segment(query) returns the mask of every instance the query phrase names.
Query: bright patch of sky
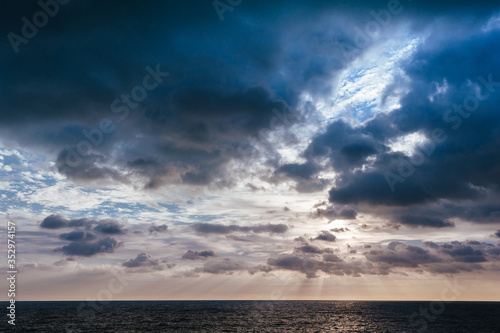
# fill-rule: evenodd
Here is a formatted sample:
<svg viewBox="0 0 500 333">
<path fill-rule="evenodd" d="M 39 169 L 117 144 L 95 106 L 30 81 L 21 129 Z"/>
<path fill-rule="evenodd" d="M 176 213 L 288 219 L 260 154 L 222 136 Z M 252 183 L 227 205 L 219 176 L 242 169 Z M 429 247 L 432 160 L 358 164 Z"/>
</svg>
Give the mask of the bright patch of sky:
<svg viewBox="0 0 500 333">
<path fill-rule="evenodd" d="M 388 97 L 384 103 L 383 98 L 385 89 L 392 83 L 395 77 L 403 75 L 398 66 L 398 62 L 408 57 L 415 51 L 416 47 L 419 42 L 419 38 L 409 38 L 402 41 L 390 39 L 385 42 L 377 44 L 366 52 L 363 56 L 355 60 L 342 74 L 337 89 L 332 100 L 332 106 L 324 105 L 318 105 L 326 121 L 342 117 L 356 124 L 361 123 L 371 118 L 375 114 L 379 112 L 389 112 L 399 106 L 399 97 Z"/>
<path fill-rule="evenodd" d="M 183 227 L 192 223 L 203 222 L 246 225 L 291 222 L 292 216 L 283 217 L 285 205 L 291 206 L 296 213 L 308 215 L 312 205 L 325 197 L 323 193 L 298 196 L 288 191 L 292 184 L 284 183 L 273 188 L 263 181 L 257 183 L 261 189 L 258 194 L 254 193 L 242 182 L 234 189 L 206 189 L 198 192 L 184 191 L 182 187 L 152 191 L 140 191 L 124 184 L 99 187 L 94 185 L 76 184 L 58 174 L 53 163 L 48 161 L 45 156 L 21 150 L 14 150 L 0 147 L 0 159 L 2 163 L 0 189 L 0 207 L 3 217 L 8 219 L 30 221 L 28 228 L 39 232 L 38 223 L 50 214 L 61 214 L 69 218 L 92 218 L 97 219 L 114 218 L 125 223 L 127 227 L 138 230 L 152 223 Z M 269 211 L 282 212 L 279 214 L 270 214 Z"/>
<path fill-rule="evenodd" d="M 410 157 L 415 152 L 417 148 L 423 144 L 428 141 L 427 137 L 424 133 L 420 132 L 415 132 L 413 133 L 399 137 L 394 141 L 388 145 L 393 152 L 401 152 Z"/>
<path fill-rule="evenodd" d="M 329 123 L 334 119 L 341 118 L 355 125 L 365 122 L 379 112 L 389 112 L 399 107 L 399 94 L 391 94 L 384 100 L 384 92 L 396 77 L 405 77 L 398 66 L 398 62 L 408 57 L 415 51 L 420 39 L 407 37 L 406 39 L 389 39 L 372 47 L 361 57 L 357 59 L 348 67 L 344 70 L 339 78 L 336 91 L 332 92 L 332 99 L 317 101 L 309 93 L 303 93 L 298 107 L 299 111 L 306 109 L 308 103 L 312 103 L 319 112 L 315 118 L 307 119 L 299 124 L 287 129 L 288 133 L 292 133 L 298 140 L 293 144 L 284 139 L 285 132 L 275 131 L 270 140 L 279 153 L 280 164 L 293 163 L 301 163 L 306 162 L 300 155 L 310 143 L 313 136 L 319 132 L 317 128 Z M 396 87 L 399 93 L 404 93 L 404 87 Z M 324 176 L 331 179 L 334 175 Z"/>
<path fill-rule="evenodd" d="M 488 32 L 492 30 L 500 29 L 500 14 L 499 14 L 492 16 L 488 21 L 483 27 L 482 29 L 484 32 Z"/>
</svg>

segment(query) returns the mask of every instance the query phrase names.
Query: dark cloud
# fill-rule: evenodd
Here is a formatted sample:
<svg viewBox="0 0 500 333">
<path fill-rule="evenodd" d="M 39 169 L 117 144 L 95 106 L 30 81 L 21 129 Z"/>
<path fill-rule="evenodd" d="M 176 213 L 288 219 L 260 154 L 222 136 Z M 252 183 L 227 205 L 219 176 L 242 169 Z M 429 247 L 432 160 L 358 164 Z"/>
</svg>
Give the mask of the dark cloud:
<svg viewBox="0 0 500 333">
<path fill-rule="evenodd" d="M 321 233 L 319 235 L 312 239 L 313 240 L 320 240 L 330 242 L 335 242 L 336 240 L 336 236 L 327 231 L 321 231 Z"/>
<path fill-rule="evenodd" d="M 500 159 L 500 144 L 498 132 L 500 117 L 495 110 L 500 98 L 500 75 L 498 59 L 492 58 L 488 50 L 499 45 L 500 33 L 496 30 L 486 32 L 476 27 L 467 32 L 471 38 L 455 34 L 445 42 L 432 38 L 421 44 L 413 56 L 401 63 L 401 68 L 409 78 L 407 82 L 409 92 L 402 97 L 400 107 L 390 113 L 380 113 L 360 125 L 353 126 L 342 120 L 335 120 L 323 131 L 314 138 L 302 155 L 308 161 L 289 170 L 302 170 L 302 175 L 309 176 L 305 167 L 322 165 L 322 170 L 313 170 L 320 173 L 332 169 L 336 172 L 335 184 L 328 193 L 332 205 L 323 208 L 319 205 L 313 216 L 334 219 L 341 218 L 337 207 L 341 205 L 352 205 L 350 218 L 355 218 L 358 211 L 362 209 L 384 216 L 408 227 L 425 227 L 440 228 L 453 227 L 455 218 L 475 223 L 497 223 L 500 219 L 500 208 L 497 203 L 500 196 L 498 168 L 494 167 Z M 418 133 L 427 138 L 417 146 L 415 152 L 411 154 L 391 150 L 390 146 L 405 136 Z M 438 86 L 447 86 L 441 93 L 436 93 Z"/>
<path fill-rule="evenodd" d="M 268 225 L 262 224 L 264 225 L 259 225 L 251 227 L 251 231 L 255 233 L 263 233 L 267 232 L 272 233 L 283 233 L 287 232 L 288 228 L 288 226 L 284 224 L 266 224 Z"/>
<path fill-rule="evenodd" d="M 100 254 L 109 253 L 113 253 L 118 246 L 122 245 L 118 241 L 109 237 L 93 242 L 81 241 L 75 241 L 71 243 L 55 250 L 58 252 L 63 252 L 65 255 L 74 256 L 91 257 Z"/>
<path fill-rule="evenodd" d="M 315 95 L 326 95 L 332 86 L 331 78 L 348 63 L 340 50 L 341 44 L 353 42 L 340 25 L 326 35 L 320 24 L 310 25 L 310 18 L 302 24 L 303 29 L 289 30 L 301 20 L 289 19 L 267 21 L 262 9 L 283 16 L 281 5 L 261 2 L 237 7 L 241 14 L 246 13 L 255 24 L 250 24 L 234 15 L 233 30 L 223 28 L 211 3 L 203 4 L 168 4 L 157 1 L 133 6 L 115 2 L 103 3 L 91 1 L 84 4 L 61 5 L 60 13 L 36 39 L 20 46 L 22 57 L 17 57 L 13 52 L 4 54 L 2 63 L 13 63 L 12 70 L 5 69 L 2 84 L 7 88 L 2 98 L 3 124 L 13 125 L 10 134 L 16 134 L 14 127 L 33 128 L 43 123 L 44 129 L 35 131 L 27 138 L 11 135 L 26 144 L 58 150 L 57 166 L 60 173 L 76 181 L 110 180 L 127 183 L 134 177 L 141 176 L 143 188 L 156 188 L 176 180 L 188 184 L 231 183 L 224 172 L 228 161 L 242 156 L 241 148 L 250 137 L 256 138 L 260 130 L 296 123 L 297 117 L 279 117 L 275 114 L 296 105 L 300 91 L 308 90 Z M 148 91 L 147 101 L 113 104 L 115 99 L 130 93 L 133 87 L 143 82 L 147 67 L 157 65 L 169 74 L 154 91 Z M 6 32 L 19 32 L 22 21 L 15 19 L 40 9 L 35 3 L 29 6 L 12 5 L 0 27 Z M 80 142 L 88 138 L 83 132 L 94 133 L 94 140 L 100 143 L 75 166 L 68 165 L 68 147 L 75 150 Z M 105 117 L 119 130 L 104 134 L 102 139 L 93 131 Z M 312 6 L 297 5 L 301 11 L 319 13 L 317 5 L 325 9 L 332 4 L 319 2 Z M 294 52 L 281 32 L 294 33 L 300 49 Z M 281 169 L 292 176 L 312 174 L 314 170 L 293 171 L 294 166 L 285 166 Z M 363 149 L 348 146 L 343 152 L 350 158 L 363 154 Z M 92 41 L 92 49 L 66 41 L 87 38 Z M 109 153 L 117 143 L 126 143 L 127 149 L 116 151 L 116 158 Z M 118 7 L 120 11 L 112 18 L 104 14 Z M 47 43 L 58 49 L 57 54 L 47 50 Z M 327 11 L 335 14 L 339 8 L 334 6 Z M 59 64 L 57 69 L 52 68 L 53 61 Z M 35 89 L 36 85 L 53 89 Z M 164 47 L 169 50 L 168 56 L 164 56 Z M 29 65 L 38 59 L 36 68 Z M 368 10 L 372 5 L 360 4 Z M 315 51 L 306 55 L 307 48 Z M 35 85 L 26 85 L 27 79 Z M 139 131 L 141 136 L 130 135 Z M 123 43 L 123 36 L 127 36 L 127 42 Z"/>
<path fill-rule="evenodd" d="M 337 255 L 333 254 L 324 254 L 323 256 L 323 260 L 326 262 L 340 262 L 342 261 Z"/>
<path fill-rule="evenodd" d="M 160 225 L 158 225 L 152 224 L 148 229 L 149 234 L 158 233 L 164 233 L 168 230 L 168 226 L 166 224 Z"/>
<path fill-rule="evenodd" d="M 361 202 L 365 202 L 374 205 L 386 205 L 390 206 L 395 205 L 401 205 L 422 204 L 428 201 L 436 200 L 433 196 L 429 194 L 416 183 L 409 180 L 405 181 L 405 186 L 396 192 L 391 192 L 384 174 L 375 172 L 367 173 L 356 172 L 345 186 L 332 188 L 329 192 L 329 199 L 332 203 L 343 204 L 357 204 Z"/>
<path fill-rule="evenodd" d="M 451 203 L 446 203 L 441 206 L 440 210 L 444 216 L 450 216 L 448 217 L 458 218 L 472 222 L 477 223 L 496 223 L 500 222 L 500 206 L 496 203 L 491 203 L 486 200 L 482 203 L 473 202 Z M 494 200 L 496 198 L 491 198 Z"/>
<path fill-rule="evenodd" d="M 148 254 L 143 252 L 143 253 L 138 254 L 135 259 L 130 259 L 122 263 L 123 266 L 129 268 L 137 268 L 141 267 L 143 268 L 145 267 L 155 269 L 162 269 L 161 263 L 159 259 L 154 259 Z"/>
<path fill-rule="evenodd" d="M 348 207 L 341 208 L 332 206 L 329 206 L 324 209 L 320 208 L 317 208 L 315 212 L 313 213 L 313 217 L 325 217 L 331 220 L 345 219 L 346 220 L 352 220 L 356 219 L 358 212 L 352 208 Z"/>
<path fill-rule="evenodd" d="M 68 219 L 61 215 L 57 214 L 52 214 L 44 219 L 41 223 L 40 227 L 48 229 L 73 228 L 78 227 L 90 227 L 94 225 L 93 230 L 99 233 L 107 235 L 118 235 L 127 233 L 128 229 L 123 229 L 123 225 L 119 222 L 113 219 L 93 220 L 85 218 L 73 219 Z M 84 237 L 93 237 L 91 233 L 80 231 L 79 230 L 70 233 L 62 234 L 61 237 L 79 238 L 79 236 Z"/>
<path fill-rule="evenodd" d="M 303 273 L 308 278 L 315 278 L 319 277 L 318 273 L 321 272 L 331 275 L 344 275 L 358 277 L 363 274 L 372 275 L 386 275 L 390 271 L 385 267 L 378 267 L 369 262 L 358 260 L 357 259 L 348 261 L 343 260 L 337 256 L 332 254 L 325 254 L 322 259 L 310 256 L 282 254 L 274 258 L 269 258 L 267 263 L 275 270 L 279 269 L 295 271 Z"/>
<path fill-rule="evenodd" d="M 449 256 L 449 260 L 457 262 L 470 263 L 477 263 L 484 262 L 488 261 L 487 257 L 487 253 L 495 252 L 496 247 L 491 244 L 474 241 L 470 241 L 462 242 L 455 241 L 448 243 L 438 244 L 431 242 L 427 242 L 423 245 L 434 250 L 443 255 Z"/>
<path fill-rule="evenodd" d="M 182 259 L 189 260 L 195 260 L 206 259 L 210 257 L 217 257 L 217 256 L 212 250 L 208 250 L 200 251 L 201 252 L 189 250 L 182 256 Z"/>
<path fill-rule="evenodd" d="M 261 82 L 259 75 L 276 66 L 275 59 L 281 47 L 273 42 L 276 37 L 272 29 L 263 28 L 249 29 L 242 21 L 235 26 L 239 34 L 222 29 L 212 4 L 197 4 L 199 12 L 194 14 L 192 5 L 175 5 L 156 2 L 146 5 L 128 6 L 118 3 L 110 5 L 92 1 L 85 4 L 69 4 L 61 7 L 56 22 L 44 28 L 44 37 L 38 37 L 26 45 L 20 45 L 22 57 L 5 54 L 21 72 L 10 71 L 0 83 L 10 89 L 1 99 L 2 127 L 33 128 L 30 138 L 17 138 L 27 146 L 41 148 L 46 152 L 57 151 L 56 164 L 58 171 L 73 181 L 97 183 L 101 181 L 119 182 L 149 189 L 154 189 L 170 183 L 201 185 L 212 183 L 222 186 L 229 186 L 233 181 L 224 168 L 233 159 L 252 153 L 252 146 L 248 151 L 241 149 L 252 138 L 260 139 L 259 131 L 297 123 L 298 117 L 278 118 L 292 101 L 285 101 L 285 94 L 276 94 L 276 89 Z M 145 101 L 134 100 L 134 87 L 144 85 L 146 76 L 157 87 L 148 92 Z M 2 29 L 19 32 L 22 21 L 2 20 Z M 72 45 L 66 41 L 88 38 L 92 41 L 93 48 Z M 31 10 L 40 10 L 36 5 L 31 8 L 13 8 L 13 12 L 26 14 Z M 121 8 L 115 17 L 104 19 L 105 13 L 115 9 L 118 4 Z M 23 83 L 28 77 L 33 84 L 51 89 L 33 89 Z M 58 49 L 58 53 L 46 52 L 46 42 Z M 55 70 L 50 62 L 41 60 L 51 58 L 60 65 Z M 162 8 L 169 12 L 168 17 L 157 14 Z M 38 58 L 36 69 L 25 70 Z M 254 72 L 253 78 L 241 79 L 249 71 Z M 123 143 L 129 148 L 110 151 Z M 164 77 L 156 78 L 151 72 L 161 72 Z M 262 39 L 253 39 L 254 33 L 267 37 Z M 170 49 L 168 57 L 164 57 L 163 47 Z M 221 37 L 221 33 L 228 38 L 205 38 L 209 35 Z M 127 36 L 127 43 L 122 42 L 122 36 Z M 43 129 L 35 130 L 42 123 Z M 147 17 L 147 23 L 140 17 Z M 107 127 L 113 130 L 102 131 Z"/>
<path fill-rule="evenodd" d="M 304 272 L 308 278 L 313 278 L 318 276 L 316 274 L 318 265 L 318 261 L 312 258 L 302 256 L 294 255 L 287 255 L 283 254 L 275 258 L 269 258 L 267 262 L 268 265 L 275 268 L 289 270 Z"/>
<path fill-rule="evenodd" d="M 40 227 L 48 229 L 55 229 L 75 227 L 79 227 L 89 225 L 93 221 L 85 218 L 75 219 L 67 219 L 63 216 L 59 214 L 53 214 L 45 218 L 41 223 Z"/>
<path fill-rule="evenodd" d="M 368 261 L 387 264 L 393 267 L 407 267 L 418 268 L 434 273 L 455 273 L 461 271 L 472 271 L 485 269 L 479 264 L 490 261 L 494 262 L 499 260 L 497 252 L 499 248 L 491 244 L 474 241 L 467 241 L 463 242 L 456 241 L 452 242 L 439 244 L 431 242 L 424 242 L 422 247 L 407 245 L 400 242 L 391 242 L 385 247 L 378 247 L 369 251 L 364 254 Z"/>
<path fill-rule="evenodd" d="M 328 184 L 327 180 L 319 178 L 319 172 L 323 169 L 313 162 L 309 162 L 301 164 L 295 163 L 285 164 L 280 166 L 276 166 L 273 176 L 266 180 L 272 183 L 277 184 L 290 180 L 295 181 L 295 190 L 301 193 L 317 192 L 323 190 Z"/>
<path fill-rule="evenodd" d="M 481 189 L 486 188 L 498 193 L 498 179 L 497 170 L 491 166 L 499 159 L 498 150 L 499 142 L 496 134 L 500 118 L 495 111 L 495 105 L 500 99 L 500 94 L 488 90 L 496 88 L 482 82 L 488 78 L 499 81 L 498 60 L 484 55 L 488 53 L 492 45 L 497 45 L 498 31 L 479 35 L 472 40 L 454 40 L 437 47 L 423 46 L 406 65 L 405 70 L 412 79 L 410 93 L 402 99 L 402 107 L 387 115 L 379 115 L 360 128 L 346 130 L 344 125 L 332 125 L 326 135 L 339 136 L 332 131 L 340 128 L 349 133 L 363 133 L 379 144 L 384 144 L 397 137 L 419 131 L 425 134 L 428 139 L 427 146 L 427 157 L 423 151 L 423 163 L 417 167 L 410 164 L 418 158 L 380 150 L 372 167 L 365 172 L 345 173 L 345 185 L 332 188 L 330 192 L 330 201 L 343 204 L 364 202 L 380 205 L 400 205 L 404 206 L 434 201 L 441 199 L 467 199 L 478 200 L 485 194 Z M 478 112 L 469 112 L 464 119 L 457 112 L 453 113 L 453 104 L 462 105 L 477 94 L 490 97 L 478 103 Z M 385 177 L 388 171 L 399 176 L 402 165 L 416 170 L 395 185 L 392 193 Z M 439 101 L 426 99 L 420 96 L 433 94 L 437 83 L 442 84 L 445 80 L 448 86 L 446 93 L 439 97 Z M 441 128 L 446 141 L 432 143 L 434 128 Z M 386 128 L 392 123 L 392 129 L 385 129 L 378 117 L 387 122 Z M 443 59 L 454 59 L 445 66 L 441 66 Z M 323 140 L 319 136 L 312 145 L 316 145 Z M 467 82 L 477 86 L 477 90 L 471 86 Z M 469 106 L 465 105 L 461 107 L 465 111 Z M 463 148 L 457 152 L 457 147 Z M 457 72 L 459 66 L 462 70 Z"/>
<path fill-rule="evenodd" d="M 123 229 L 123 225 L 118 222 L 118 221 L 110 219 L 109 219 L 98 221 L 97 224 L 94 228 L 94 230 L 102 234 L 114 235 L 118 235 L 127 233 L 128 229 Z"/>
<path fill-rule="evenodd" d="M 190 226 L 197 232 L 203 234 L 215 233 L 216 234 L 226 234 L 234 232 L 238 232 L 269 233 L 285 233 L 289 228 L 284 224 L 276 224 L 258 225 L 250 227 L 247 227 L 235 225 L 228 225 L 230 226 L 216 224 L 206 223 L 196 223 Z"/>
<path fill-rule="evenodd" d="M 316 160 L 322 158 L 327 158 L 333 167 L 337 170 L 344 171 L 361 166 L 366 163 L 366 158 L 377 154 L 386 152 L 389 148 L 376 140 L 375 135 L 357 128 L 353 128 L 342 120 L 337 120 L 330 124 L 325 132 L 317 136 L 311 143 L 304 153 L 304 156 L 309 160 Z"/>
<path fill-rule="evenodd" d="M 500 238 L 500 230 L 498 230 L 494 235 L 498 238 Z"/>
<path fill-rule="evenodd" d="M 409 245 L 402 242 L 391 242 L 386 245 L 366 244 L 360 249 L 364 251 L 362 254 L 364 258 L 360 259 L 355 248 L 348 247 L 348 253 L 341 253 L 337 250 L 335 255 L 331 249 L 321 249 L 307 244 L 294 250 L 294 254 L 282 254 L 268 259 L 267 264 L 274 270 L 287 270 L 296 271 L 304 274 L 309 278 L 318 277 L 320 272 L 329 275 L 345 275 L 358 277 L 364 275 L 387 275 L 393 273 L 403 273 L 411 270 L 417 273 L 429 272 L 433 274 L 452 274 L 464 271 L 470 272 L 485 270 L 483 264 L 500 262 L 500 247 L 496 245 L 474 241 L 460 242 L 456 241 L 448 243 L 442 243 L 424 242 L 422 246 Z"/>
<path fill-rule="evenodd" d="M 321 169 L 320 167 L 312 163 L 297 164 L 296 163 L 292 164 L 285 164 L 278 168 L 275 172 L 277 174 L 282 174 L 288 177 L 293 178 L 298 178 L 308 180 L 314 175 L 318 173 Z"/>
<path fill-rule="evenodd" d="M 305 245 L 295 248 L 296 251 L 304 253 L 319 254 L 325 253 L 326 252 L 330 250 L 326 249 L 323 249 L 313 245 L 305 244 Z"/>
<path fill-rule="evenodd" d="M 357 45 L 356 27 L 363 27 L 372 20 L 371 11 L 387 9 L 387 1 L 316 1 L 309 3 L 277 1 L 272 4 L 260 0 L 239 5 L 236 12 L 225 13 L 232 29 L 221 23 L 212 3 L 172 2 L 151 1 L 147 3 L 124 5 L 118 1 L 73 3 L 60 6 L 59 14 L 28 43 L 19 45 L 19 55 L 14 52 L 7 38 L 3 40 L 2 71 L 0 102 L 0 125 L 4 137 L 51 156 L 61 174 L 76 182 L 119 182 L 147 189 L 154 189 L 170 184 L 231 186 L 239 175 L 226 171 L 231 161 L 251 159 L 259 155 L 250 140 L 264 141 L 262 131 L 288 127 L 301 121 L 303 110 L 295 111 L 302 93 L 308 93 L 313 99 L 329 96 L 338 76 L 354 59 L 345 55 L 346 48 L 357 48 L 354 58 L 362 55 L 374 41 L 370 38 L 365 48 Z M 487 37 L 424 46 L 404 68 L 412 83 L 399 111 L 379 116 L 359 128 L 355 128 L 342 121 L 334 121 L 323 134 L 316 136 L 304 155 L 306 162 L 281 164 L 275 160 L 272 181 L 294 180 L 300 193 L 323 190 L 329 182 L 319 177 L 322 169 L 319 159 L 326 158 L 344 181 L 329 192 L 331 202 L 353 204 L 359 202 L 393 205 L 420 203 L 444 196 L 472 197 L 477 191 L 464 184 L 483 184 L 496 175 L 487 158 L 495 151 L 470 148 L 479 157 L 463 153 L 461 158 L 480 161 L 475 169 L 485 171 L 456 184 L 455 179 L 462 171 L 456 170 L 448 177 L 421 177 L 436 185 L 422 189 L 420 179 L 399 184 L 398 196 L 386 191 L 384 173 L 392 169 L 400 156 L 389 152 L 387 143 L 397 135 L 411 133 L 420 129 L 428 132 L 438 121 L 428 113 L 434 108 L 421 96 L 428 96 L 435 83 L 446 78 L 453 88 L 490 69 L 494 76 L 497 63 L 490 48 L 485 54 L 485 46 L 499 44 L 492 33 Z M 402 13 L 391 17 L 391 24 L 408 23 L 411 32 L 424 30 L 442 16 L 455 18 L 462 31 L 477 29 L 500 6 L 491 2 L 456 1 L 452 4 L 420 1 L 401 4 Z M 21 33 L 21 18 L 41 9 L 34 0 L 25 4 L 10 3 L 0 15 L 0 31 Z M 153 71 L 165 73 L 143 101 L 134 100 L 134 87 L 144 85 L 144 78 Z M 429 164 L 424 173 L 446 169 L 451 165 L 462 165 L 444 150 L 437 156 L 447 159 L 440 170 Z M 266 160 L 278 154 L 273 144 L 266 144 Z M 376 158 L 376 168 L 351 173 Z M 89 147 L 84 154 L 74 155 L 83 141 Z M 447 37 L 452 28 L 444 27 L 438 35 Z M 75 44 L 74 40 L 88 40 L 92 46 Z M 394 29 L 382 29 L 381 34 L 390 36 Z M 429 45 L 440 37 L 428 38 Z M 485 132 L 495 127 L 492 121 Z M 310 103 L 302 109 L 314 109 Z M 114 128 L 104 133 L 100 128 Z M 443 59 L 451 59 L 442 67 Z M 455 75 L 456 68 L 464 69 Z"/>
<path fill-rule="evenodd" d="M 63 217 L 64 216 L 58 215 L 50 215 L 44 219 L 40 225 L 43 228 L 52 229 L 56 229 L 68 227 L 68 220 Z"/>
<path fill-rule="evenodd" d="M 71 179 L 78 181 L 90 182 L 97 181 L 116 181 L 128 183 L 125 172 L 121 172 L 111 166 L 106 166 L 106 159 L 104 155 L 96 153 L 91 153 L 86 156 L 80 156 L 76 151 L 77 147 L 73 148 L 67 149 L 61 151 L 56 160 L 56 166 L 59 173 Z M 77 166 L 73 165 L 77 162 Z"/>
<path fill-rule="evenodd" d="M 63 233 L 59 235 L 60 239 L 71 242 L 69 244 L 56 249 L 55 252 L 61 252 L 69 256 L 73 256 L 90 257 L 98 254 L 113 253 L 122 243 L 110 237 L 104 237 L 108 235 L 121 235 L 128 232 L 118 221 L 112 219 L 92 220 L 86 218 L 72 219 L 68 219 L 61 215 L 57 214 L 52 214 L 44 219 L 39 226 L 47 229 L 78 228 L 68 233 Z M 97 234 L 88 231 L 94 225 L 93 231 L 97 232 Z M 88 230 L 80 230 L 80 227 L 84 227 Z"/>
<path fill-rule="evenodd" d="M 424 249 L 420 247 L 409 245 L 399 242 L 391 242 L 385 247 L 369 250 L 364 256 L 371 262 L 388 264 L 393 267 L 416 267 L 422 264 L 440 262 L 440 258 L 433 255 Z"/>
</svg>

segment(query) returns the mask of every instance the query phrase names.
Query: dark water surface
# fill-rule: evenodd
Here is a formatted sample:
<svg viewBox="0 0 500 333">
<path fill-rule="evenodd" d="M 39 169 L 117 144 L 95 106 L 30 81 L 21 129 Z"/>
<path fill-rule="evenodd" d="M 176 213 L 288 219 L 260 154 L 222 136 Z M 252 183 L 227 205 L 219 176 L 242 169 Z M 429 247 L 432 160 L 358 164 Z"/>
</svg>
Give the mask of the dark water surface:
<svg viewBox="0 0 500 333">
<path fill-rule="evenodd" d="M 469 333 L 490 332 L 500 332 L 500 302 L 455 302 L 451 303 L 425 302 L 316 301 L 282 301 L 278 302 L 256 301 L 189 301 L 139 302 L 135 301 L 125 302 L 116 301 L 105 304 L 84 302 L 16 302 L 16 327 L 7 324 L 7 302 L 1 302 L 4 314 L 0 328 L 2 332 L 180 332 L 465 332 Z"/>
</svg>

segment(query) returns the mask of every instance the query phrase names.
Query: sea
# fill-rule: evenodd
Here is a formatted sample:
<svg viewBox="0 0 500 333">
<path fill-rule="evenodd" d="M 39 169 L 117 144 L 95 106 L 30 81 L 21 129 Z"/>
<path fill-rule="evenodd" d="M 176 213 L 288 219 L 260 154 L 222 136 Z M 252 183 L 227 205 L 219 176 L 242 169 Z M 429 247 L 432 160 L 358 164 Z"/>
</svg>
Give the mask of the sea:
<svg viewBox="0 0 500 333">
<path fill-rule="evenodd" d="M 116 301 L 101 303 L 83 302 L 15 302 L 15 326 L 8 323 L 8 302 L 0 302 L 5 314 L 0 327 L 0 332 L 37 332 L 44 333 L 69 332 L 111 332 L 115 333 L 132 332 L 309 332 L 463 332 L 471 333 L 500 332 L 500 302 L 437 302 L 363 301 Z"/>
</svg>

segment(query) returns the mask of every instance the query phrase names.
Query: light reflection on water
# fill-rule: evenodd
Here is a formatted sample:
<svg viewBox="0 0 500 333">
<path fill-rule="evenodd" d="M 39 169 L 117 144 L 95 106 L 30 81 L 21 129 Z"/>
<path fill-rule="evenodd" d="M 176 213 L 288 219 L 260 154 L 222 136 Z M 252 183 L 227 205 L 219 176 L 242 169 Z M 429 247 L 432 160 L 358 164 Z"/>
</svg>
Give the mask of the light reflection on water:
<svg viewBox="0 0 500 333">
<path fill-rule="evenodd" d="M 94 308 L 82 306 L 83 302 L 16 302 L 17 308 L 16 328 L 8 331 L 25 332 L 199 332 L 396 332 L 417 332 L 423 327 L 419 321 L 410 321 L 410 316 L 421 308 L 428 308 L 429 302 L 371 302 L 349 301 L 293 301 L 271 302 L 239 301 L 213 301 L 179 302 L 113 302 Z M 443 313 L 426 321 L 428 327 L 424 332 L 500 332 L 500 303 L 456 302 L 447 304 Z M 0 331 L 5 331 L 7 328 L 5 319 L 0 325 Z"/>
</svg>

